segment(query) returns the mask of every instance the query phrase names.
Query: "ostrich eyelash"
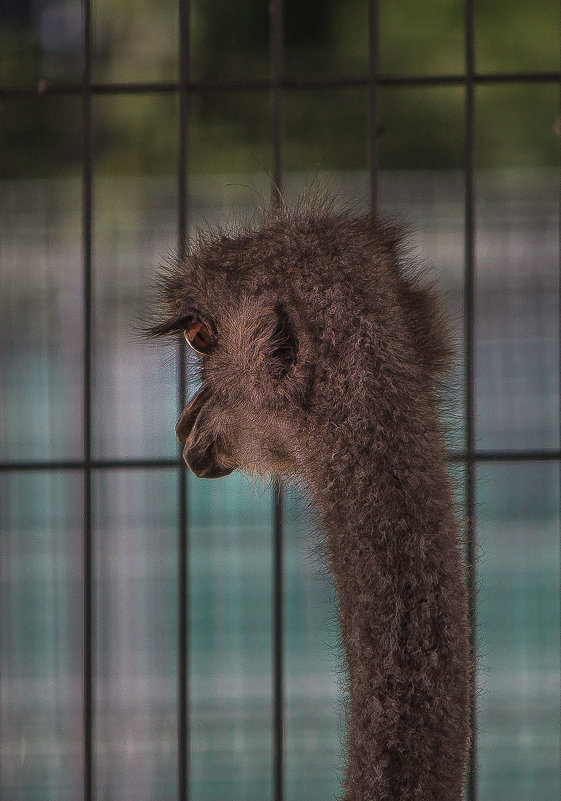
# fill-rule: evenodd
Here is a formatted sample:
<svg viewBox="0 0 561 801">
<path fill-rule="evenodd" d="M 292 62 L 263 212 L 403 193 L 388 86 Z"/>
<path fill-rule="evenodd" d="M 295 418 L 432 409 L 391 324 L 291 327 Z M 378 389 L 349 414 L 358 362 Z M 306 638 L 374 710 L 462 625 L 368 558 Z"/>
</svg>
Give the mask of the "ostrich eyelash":
<svg viewBox="0 0 561 801">
<path fill-rule="evenodd" d="M 154 326 L 149 329 L 149 335 L 156 337 L 162 337 L 178 335 L 183 336 L 183 332 L 193 320 L 193 316 L 189 315 L 167 320 Z"/>
<path fill-rule="evenodd" d="M 181 314 L 169 318 L 149 328 L 147 332 L 149 336 L 156 337 L 184 337 L 186 331 L 193 326 L 194 321 L 200 320 L 205 323 L 214 336 L 216 336 L 216 329 L 211 319 L 206 315 L 202 313 L 197 309 L 190 309 L 187 311 L 181 309 Z"/>
</svg>

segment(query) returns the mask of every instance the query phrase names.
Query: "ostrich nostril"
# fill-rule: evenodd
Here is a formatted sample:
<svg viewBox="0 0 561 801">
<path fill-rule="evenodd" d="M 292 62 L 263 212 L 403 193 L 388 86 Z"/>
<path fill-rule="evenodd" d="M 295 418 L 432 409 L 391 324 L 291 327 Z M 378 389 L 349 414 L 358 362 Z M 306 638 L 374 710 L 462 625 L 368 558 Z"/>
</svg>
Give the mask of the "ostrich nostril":
<svg viewBox="0 0 561 801">
<path fill-rule="evenodd" d="M 189 435 L 190 431 L 192 427 L 192 423 L 190 423 L 186 420 L 185 409 L 177 423 L 176 428 L 176 436 L 179 442 L 184 446 Z"/>
<path fill-rule="evenodd" d="M 177 438 L 182 445 L 185 445 L 187 439 L 194 425 L 200 411 L 202 407 L 208 398 L 210 392 L 205 388 L 201 388 L 185 408 L 178 421 L 176 427 L 176 434 Z"/>
</svg>

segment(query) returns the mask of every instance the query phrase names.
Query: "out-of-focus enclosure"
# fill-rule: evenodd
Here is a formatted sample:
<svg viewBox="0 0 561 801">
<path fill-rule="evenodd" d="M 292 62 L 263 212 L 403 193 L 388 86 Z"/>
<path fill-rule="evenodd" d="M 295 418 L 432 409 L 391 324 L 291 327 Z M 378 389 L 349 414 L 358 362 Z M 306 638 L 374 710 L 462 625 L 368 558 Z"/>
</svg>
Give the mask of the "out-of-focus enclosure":
<svg viewBox="0 0 561 801">
<path fill-rule="evenodd" d="M 410 227 L 409 246 L 446 295 L 459 354 L 446 408 L 459 514 L 467 519 L 467 559 L 477 558 L 472 580 L 477 653 L 474 751 L 467 791 L 468 801 L 556 801 L 560 796 L 560 383 L 559 299 L 560 4 L 555 0 L 383 0 L 312 0 L 308 1 L 218 0 L 189 4 L 188 0 L 1 0 L 0 45 L 0 746 L 2 797 L 14 801 L 326 801 L 340 791 L 342 714 L 337 677 L 340 666 L 332 592 L 325 570 L 308 553 L 317 542 L 301 497 L 286 487 L 280 509 L 269 490 L 235 474 L 218 482 L 200 481 L 182 469 L 173 428 L 186 387 L 176 348 L 142 343 L 135 332 L 144 312 L 153 270 L 198 225 L 250 217 L 271 195 L 270 175 L 280 176 L 288 200 L 313 187 L 330 188 L 349 206 L 365 210 L 373 197 Z"/>
</svg>

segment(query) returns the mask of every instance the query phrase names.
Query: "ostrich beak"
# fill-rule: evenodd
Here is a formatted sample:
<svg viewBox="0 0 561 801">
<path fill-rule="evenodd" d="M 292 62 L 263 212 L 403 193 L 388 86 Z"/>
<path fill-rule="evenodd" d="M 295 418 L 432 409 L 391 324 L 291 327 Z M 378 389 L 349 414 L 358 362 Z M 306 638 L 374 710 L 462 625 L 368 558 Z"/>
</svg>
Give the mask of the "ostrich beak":
<svg viewBox="0 0 561 801">
<path fill-rule="evenodd" d="M 210 395 L 206 388 L 201 388 L 185 408 L 176 426 L 176 434 L 179 441 L 183 446 L 183 458 L 187 465 L 194 474 L 201 478 L 219 478 L 230 474 L 234 468 L 227 468 L 219 463 L 217 451 L 216 440 L 205 432 L 205 416 L 203 410 Z"/>
</svg>

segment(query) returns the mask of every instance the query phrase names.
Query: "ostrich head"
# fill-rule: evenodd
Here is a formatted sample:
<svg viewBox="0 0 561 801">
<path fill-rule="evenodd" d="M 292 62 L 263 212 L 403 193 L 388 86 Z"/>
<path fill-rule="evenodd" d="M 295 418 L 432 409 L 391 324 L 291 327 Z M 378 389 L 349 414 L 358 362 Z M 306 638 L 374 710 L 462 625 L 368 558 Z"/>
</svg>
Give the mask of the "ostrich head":
<svg viewBox="0 0 561 801">
<path fill-rule="evenodd" d="M 355 391 L 368 385 L 370 408 L 376 410 L 376 393 L 386 393 L 398 366 L 403 378 L 411 371 L 430 377 L 447 361 L 448 354 L 434 298 L 428 291 L 416 289 L 400 272 L 396 230 L 367 216 L 357 218 L 322 207 L 271 214 L 255 229 L 200 238 L 190 255 L 162 277 L 163 319 L 149 330 L 155 336 L 181 335 L 200 356 L 201 388 L 182 413 L 176 429 L 187 465 L 200 477 L 219 478 L 238 468 L 262 475 L 299 474 L 309 431 L 320 428 L 342 404 L 352 405 Z"/>
</svg>

